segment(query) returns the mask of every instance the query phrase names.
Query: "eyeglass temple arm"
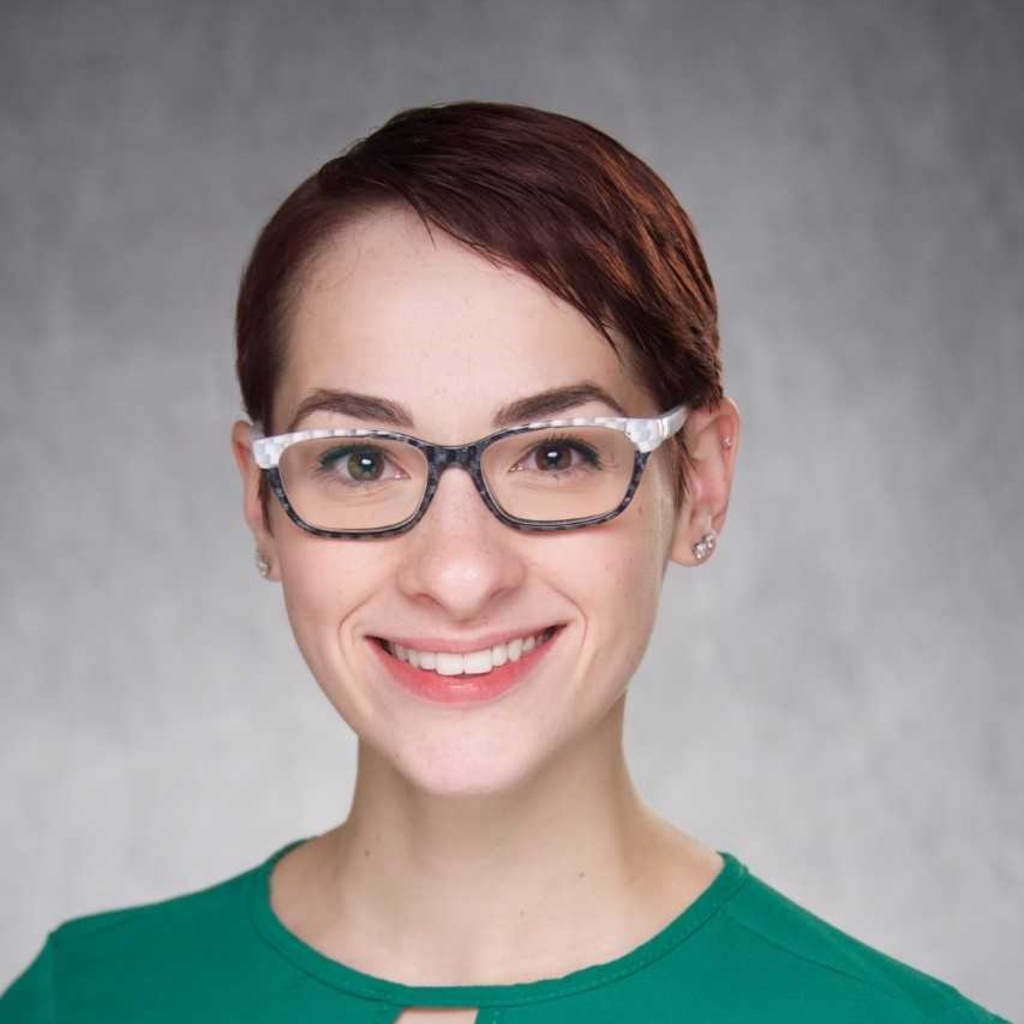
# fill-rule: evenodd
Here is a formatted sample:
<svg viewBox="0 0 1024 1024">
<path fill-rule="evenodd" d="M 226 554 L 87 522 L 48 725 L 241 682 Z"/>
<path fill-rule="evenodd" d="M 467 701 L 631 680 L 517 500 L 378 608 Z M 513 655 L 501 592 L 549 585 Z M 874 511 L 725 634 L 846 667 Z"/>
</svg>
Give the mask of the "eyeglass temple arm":
<svg viewBox="0 0 1024 1024">
<path fill-rule="evenodd" d="M 280 454 L 280 447 L 267 443 L 268 439 L 259 423 L 254 421 L 250 426 L 250 446 L 254 460 L 260 469 L 269 469 L 276 465 L 276 461 Z"/>
<path fill-rule="evenodd" d="M 641 452 L 651 452 L 681 429 L 690 411 L 686 405 L 680 405 L 659 417 L 634 421 L 627 432 Z"/>
</svg>

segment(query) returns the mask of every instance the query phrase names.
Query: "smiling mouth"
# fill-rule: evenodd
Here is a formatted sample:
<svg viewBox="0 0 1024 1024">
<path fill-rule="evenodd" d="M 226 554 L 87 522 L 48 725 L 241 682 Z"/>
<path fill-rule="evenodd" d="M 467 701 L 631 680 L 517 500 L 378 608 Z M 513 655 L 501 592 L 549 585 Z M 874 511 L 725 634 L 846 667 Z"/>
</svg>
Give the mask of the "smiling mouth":
<svg viewBox="0 0 1024 1024">
<path fill-rule="evenodd" d="M 561 627 L 551 626 L 544 630 L 479 650 L 461 653 L 428 651 L 404 647 L 399 643 L 379 638 L 375 638 L 388 654 L 418 669 L 430 671 L 442 676 L 483 675 L 505 664 L 517 662 L 525 655 L 549 642 Z"/>
</svg>

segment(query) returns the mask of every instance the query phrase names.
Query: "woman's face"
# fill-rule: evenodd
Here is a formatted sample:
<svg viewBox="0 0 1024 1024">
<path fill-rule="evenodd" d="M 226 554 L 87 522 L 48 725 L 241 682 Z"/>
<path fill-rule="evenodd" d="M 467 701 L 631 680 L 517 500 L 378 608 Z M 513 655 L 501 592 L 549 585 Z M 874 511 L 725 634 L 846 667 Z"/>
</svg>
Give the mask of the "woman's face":
<svg viewBox="0 0 1024 1024">
<path fill-rule="evenodd" d="M 416 786 L 440 794 L 494 792 L 517 784 L 594 728 L 623 697 L 652 631 L 662 577 L 680 515 L 673 505 L 668 449 L 654 454 L 631 506 L 619 517 L 597 527 L 545 533 L 519 531 L 499 522 L 485 507 L 466 471 L 446 470 L 426 516 L 408 534 L 368 540 L 318 538 L 295 526 L 272 498 L 269 533 L 264 531 L 252 463 L 245 464 L 247 517 L 282 586 L 290 622 L 306 662 L 333 705 L 360 737 Z M 293 423 L 302 402 L 316 392 L 334 391 L 376 396 L 405 407 L 414 423 L 402 431 L 448 446 L 474 441 L 492 432 L 497 409 L 542 391 L 587 382 L 601 388 L 632 416 L 650 416 L 664 411 L 628 376 L 611 346 L 577 311 L 519 272 L 498 268 L 437 230 L 431 236 L 413 214 L 391 209 L 350 223 L 319 259 L 300 293 L 289 335 L 288 358 L 274 403 L 275 430 L 352 426 L 397 429 L 387 422 L 318 410 Z M 473 650 L 505 638 L 533 636 L 551 626 L 559 629 L 516 684 L 493 699 L 442 703 L 418 695 L 396 681 L 391 656 L 381 649 L 379 638 Z M 597 399 L 562 411 L 563 416 L 617 415 L 616 409 Z M 236 428 L 236 452 L 244 453 L 244 427 Z"/>
</svg>

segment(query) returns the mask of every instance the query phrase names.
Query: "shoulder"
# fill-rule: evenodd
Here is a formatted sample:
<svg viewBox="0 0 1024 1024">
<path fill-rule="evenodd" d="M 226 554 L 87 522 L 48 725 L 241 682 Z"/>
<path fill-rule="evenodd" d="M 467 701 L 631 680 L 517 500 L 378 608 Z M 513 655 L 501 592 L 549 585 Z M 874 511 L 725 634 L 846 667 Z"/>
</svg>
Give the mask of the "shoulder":
<svg viewBox="0 0 1024 1024">
<path fill-rule="evenodd" d="M 111 910 L 70 919 L 51 931 L 40 954 L 0 998 L 0 1024 L 33 1024 L 78 1018 L 79 1007 L 124 1007 L 126 1020 L 131 1019 L 158 993 L 181 993 L 184 989 L 214 981 L 216 987 L 230 986 L 232 973 L 252 944 L 247 907 L 249 887 L 262 864 L 209 887 L 156 902 Z M 93 1020 L 86 1010 L 81 1019 Z"/>
<path fill-rule="evenodd" d="M 815 1014 L 828 1014 L 829 1021 L 871 1021 L 875 1024 L 993 1024 L 1001 1020 L 969 1000 L 951 985 L 867 945 L 804 908 L 762 880 L 748 873 L 733 897 L 722 906 L 716 925 L 721 937 L 727 937 L 731 953 L 748 984 L 759 990 L 762 1005 L 771 1005 L 773 1000 L 792 1000 L 795 993 L 805 1014 L 797 1019 L 819 1019 Z"/>
</svg>

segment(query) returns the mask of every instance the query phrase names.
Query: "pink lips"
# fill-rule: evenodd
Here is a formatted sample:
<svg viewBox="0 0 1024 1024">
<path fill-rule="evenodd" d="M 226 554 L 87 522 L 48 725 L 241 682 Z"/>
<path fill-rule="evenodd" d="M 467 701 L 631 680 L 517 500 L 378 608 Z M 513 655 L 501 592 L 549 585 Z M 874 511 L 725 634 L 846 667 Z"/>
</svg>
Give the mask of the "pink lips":
<svg viewBox="0 0 1024 1024">
<path fill-rule="evenodd" d="M 431 670 L 419 669 L 389 653 L 381 642 L 374 640 L 371 644 L 388 673 L 401 687 L 422 699 L 441 704 L 477 704 L 493 700 L 514 688 L 548 652 L 556 641 L 561 630 L 557 628 L 554 635 L 515 662 L 511 661 L 484 674 L 474 675 L 443 676 Z"/>
</svg>

